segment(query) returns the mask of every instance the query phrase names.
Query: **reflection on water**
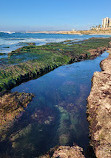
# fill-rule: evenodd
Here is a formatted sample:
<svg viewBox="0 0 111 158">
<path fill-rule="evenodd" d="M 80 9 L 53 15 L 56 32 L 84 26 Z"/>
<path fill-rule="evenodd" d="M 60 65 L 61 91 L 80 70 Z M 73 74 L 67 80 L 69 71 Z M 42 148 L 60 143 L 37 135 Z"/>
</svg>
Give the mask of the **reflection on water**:
<svg viewBox="0 0 111 158">
<path fill-rule="evenodd" d="M 57 145 L 73 145 L 74 142 L 85 149 L 87 148 L 89 142 L 88 135 L 88 124 L 86 118 L 86 104 L 87 104 L 86 100 L 89 94 L 91 87 L 91 79 L 94 71 L 100 71 L 99 62 L 108 56 L 108 53 L 105 53 L 93 60 L 88 60 L 76 63 L 70 65 L 62 66 L 47 74 L 37 79 L 26 82 L 17 87 L 12 89 L 12 91 L 27 92 L 32 92 L 35 96 L 22 116 L 18 121 L 16 121 L 13 127 L 9 132 L 7 136 L 7 140 L 10 145 L 9 149 L 7 146 L 5 152 L 7 151 L 8 154 L 16 157 L 25 157 L 30 158 L 37 157 L 42 154 L 46 152 L 51 148 Z"/>
</svg>

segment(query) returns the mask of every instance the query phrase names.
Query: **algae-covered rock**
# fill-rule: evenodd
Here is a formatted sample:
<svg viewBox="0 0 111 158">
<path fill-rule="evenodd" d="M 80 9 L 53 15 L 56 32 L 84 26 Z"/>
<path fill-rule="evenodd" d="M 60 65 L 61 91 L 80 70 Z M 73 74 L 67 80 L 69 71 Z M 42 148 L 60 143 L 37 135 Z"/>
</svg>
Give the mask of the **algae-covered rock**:
<svg viewBox="0 0 111 158">
<path fill-rule="evenodd" d="M 2 135 L 1 137 L 3 138 L 3 134 L 6 130 L 12 126 L 14 122 L 17 117 L 20 117 L 21 112 L 25 110 L 23 109 L 26 108 L 28 104 L 32 99 L 33 95 L 28 93 L 20 93 L 16 92 L 12 93 L 9 92 L 0 97 L 0 135 Z"/>
<path fill-rule="evenodd" d="M 42 158 L 85 158 L 83 154 L 82 153 L 83 149 L 80 147 L 76 145 L 77 146 L 71 146 L 73 147 L 67 146 L 60 146 L 56 149 L 54 149 L 56 150 L 52 152 L 54 152 L 52 156 L 49 155 L 51 154 L 47 155 L 49 154 L 39 157 Z"/>
<path fill-rule="evenodd" d="M 78 146 L 71 146 L 73 147 L 67 146 L 61 146 L 54 152 L 53 157 L 54 158 L 58 158 L 56 157 L 63 158 L 85 158 L 83 154 L 82 153 L 83 150 L 81 150 L 83 149 Z"/>
<path fill-rule="evenodd" d="M 75 42 L 70 40 L 65 42 L 56 43 L 52 43 L 40 46 L 37 46 L 33 43 L 27 43 L 25 44 L 29 46 L 23 46 L 23 47 L 11 52 L 12 53 L 8 53 L 8 57 L 3 59 L 0 59 L 0 91 L 9 90 L 18 84 L 19 84 L 27 80 L 29 80 L 33 78 L 38 77 L 58 67 L 59 66 L 83 60 L 90 58 L 93 58 L 99 55 L 105 50 L 108 48 L 109 43 L 111 40 L 111 38 L 92 38 L 83 41 Z"/>
</svg>

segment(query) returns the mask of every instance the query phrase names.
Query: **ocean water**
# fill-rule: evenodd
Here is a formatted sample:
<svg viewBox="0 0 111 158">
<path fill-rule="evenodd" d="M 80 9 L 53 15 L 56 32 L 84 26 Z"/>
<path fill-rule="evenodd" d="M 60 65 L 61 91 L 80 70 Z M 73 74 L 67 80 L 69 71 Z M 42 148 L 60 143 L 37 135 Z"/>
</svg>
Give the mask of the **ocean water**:
<svg viewBox="0 0 111 158">
<path fill-rule="evenodd" d="M 27 45 L 27 43 L 34 42 L 37 44 L 35 45 L 41 45 L 52 42 L 58 42 L 68 40 L 75 40 L 75 41 L 87 39 L 93 37 L 110 37 L 110 35 L 76 35 L 54 34 L 37 33 L 22 33 L 6 32 L 8 33 L 4 32 L 0 32 L 0 53 L 6 53 L 6 54 L 23 46 Z M 7 57 L 6 56 L 6 55 L 4 56 L 0 57 L 1 58 Z"/>
</svg>

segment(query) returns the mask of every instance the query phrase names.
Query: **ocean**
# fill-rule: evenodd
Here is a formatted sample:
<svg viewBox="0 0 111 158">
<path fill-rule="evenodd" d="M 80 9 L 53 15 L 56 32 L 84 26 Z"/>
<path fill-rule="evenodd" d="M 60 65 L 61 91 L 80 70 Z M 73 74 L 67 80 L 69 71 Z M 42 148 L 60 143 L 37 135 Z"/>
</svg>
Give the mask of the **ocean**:
<svg viewBox="0 0 111 158">
<path fill-rule="evenodd" d="M 0 32 L 0 53 L 4 53 L 6 54 L 17 49 L 18 48 L 23 47 L 21 46 L 26 46 L 28 42 L 29 43 L 35 42 L 34 43 L 37 45 L 43 45 L 47 43 L 55 42 L 59 42 L 67 40 L 73 40 L 77 41 L 87 39 L 93 37 L 110 37 L 111 35 L 77 35 L 61 34 L 53 34 L 37 33 L 29 33 L 13 32 Z M 3 55 L 5 56 L 0 57 L 1 58 L 7 57 L 7 55 Z"/>
</svg>

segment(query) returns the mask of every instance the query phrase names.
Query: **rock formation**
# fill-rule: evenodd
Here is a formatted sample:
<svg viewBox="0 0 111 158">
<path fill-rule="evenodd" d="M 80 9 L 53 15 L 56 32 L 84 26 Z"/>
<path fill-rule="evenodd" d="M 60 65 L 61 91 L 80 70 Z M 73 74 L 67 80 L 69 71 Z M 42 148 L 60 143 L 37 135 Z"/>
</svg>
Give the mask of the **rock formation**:
<svg viewBox="0 0 111 158">
<path fill-rule="evenodd" d="M 90 94 L 88 98 L 88 111 L 87 109 L 88 116 L 88 120 L 90 124 L 90 125 L 91 145 L 93 146 L 95 154 L 97 158 L 111 158 L 111 55 L 110 53 L 109 57 L 101 62 L 101 67 L 103 71 L 101 72 L 95 72 L 93 76 L 92 83 L 92 88 Z"/>
<path fill-rule="evenodd" d="M 0 140 L 4 139 L 5 137 L 5 133 L 13 124 L 17 117 L 20 117 L 21 112 L 25 110 L 23 109 L 26 108 L 28 104 L 32 99 L 33 98 L 33 94 L 29 93 L 20 93 L 16 92 L 12 93 L 8 92 L 6 93 L 2 96 L 0 98 Z"/>
</svg>

